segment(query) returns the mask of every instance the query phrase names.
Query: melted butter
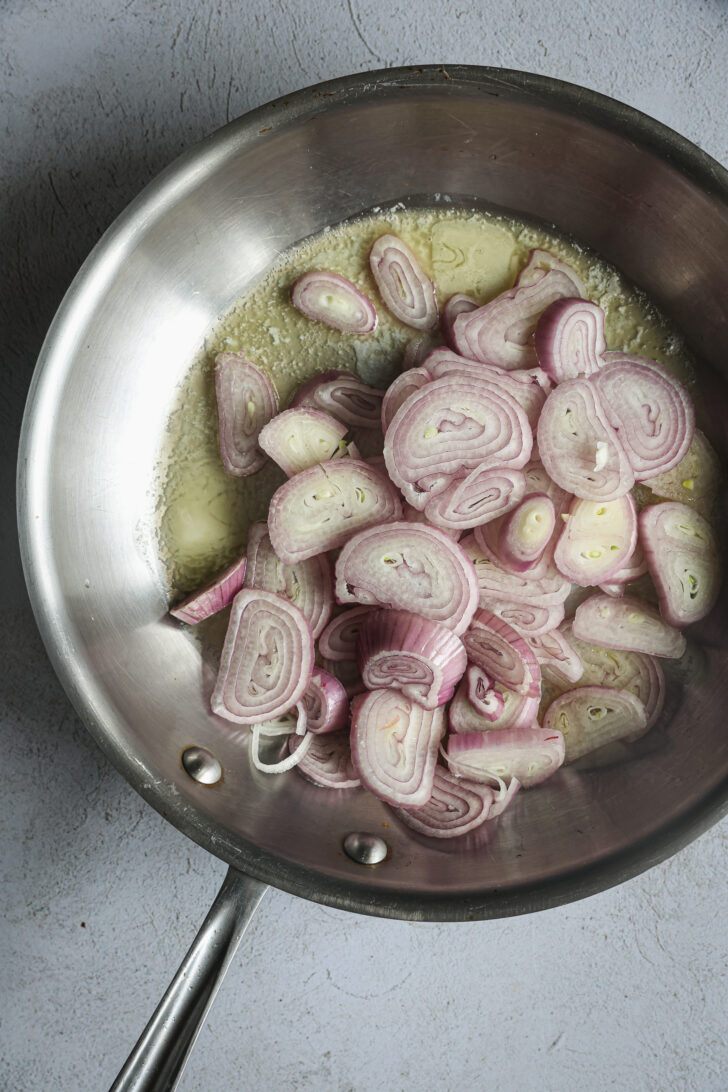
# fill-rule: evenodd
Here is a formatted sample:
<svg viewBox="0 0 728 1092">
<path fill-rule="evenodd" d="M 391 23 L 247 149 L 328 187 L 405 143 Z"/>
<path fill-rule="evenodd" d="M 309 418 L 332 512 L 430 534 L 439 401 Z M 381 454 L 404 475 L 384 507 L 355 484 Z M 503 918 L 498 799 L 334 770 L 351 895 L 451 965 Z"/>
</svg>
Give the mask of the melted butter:
<svg viewBox="0 0 728 1092">
<path fill-rule="evenodd" d="M 404 209 L 396 207 L 338 225 L 288 250 L 213 330 L 185 382 L 169 424 L 168 441 L 162 457 L 158 505 L 160 551 L 173 598 L 199 587 L 244 550 L 249 524 L 266 518 L 270 496 L 286 477 L 272 462 L 247 480 L 226 476 L 219 457 L 213 373 L 215 356 L 222 351 L 239 351 L 270 374 L 283 409 L 300 383 L 317 372 L 334 368 L 355 371 L 367 382 L 384 388 L 399 371 L 403 349 L 415 332 L 390 315 L 380 301 L 368 265 L 368 252 L 378 235 L 392 231 L 408 243 L 435 284 L 440 305 L 454 292 L 466 292 L 481 304 L 511 286 L 533 247 L 548 249 L 573 266 L 586 284 L 589 297 L 605 309 L 607 347 L 654 358 L 683 378 L 689 379 L 688 357 L 684 345 L 643 294 L 633 289 L 615 269 L 556 233 L 511 218 L 454 208 Z M 380 321 L 374 334 L 355 338 L 309 320 L 292 307 L 289 297 L 291 284 L 302 273 L 311 268 L 326 268 L 346 276 L 375 303 Z"/>
</svg>

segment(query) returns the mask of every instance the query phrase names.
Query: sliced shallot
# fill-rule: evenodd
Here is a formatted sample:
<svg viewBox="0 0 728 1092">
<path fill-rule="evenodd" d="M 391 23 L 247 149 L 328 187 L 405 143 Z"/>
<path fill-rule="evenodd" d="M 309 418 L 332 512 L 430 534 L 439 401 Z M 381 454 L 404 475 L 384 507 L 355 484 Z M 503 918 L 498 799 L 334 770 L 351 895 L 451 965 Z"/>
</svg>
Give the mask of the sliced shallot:
<svg viewBox="0 0 728 1092">
<path fill-rule="evenodd" d="M 416 329 L 429 331 L 438 323 L 438 307 L 433 283 L 425 274 L 411 249 L 396 235 L 384 234 L 375 241 L 370 252 L 370 268 L 380 294 L 389 311 L 402 322 Z"/>
<path fill-rule="evenodd" d="M 664 499 L 698 507 L 709 505 L 719 489 L 722 476 L 720 460 L 705 436 L 700 430 L 696 429 L 689 449 L 677 465 L 667 472 L 652 477 L 645 483 L 655 495 Z"/>
<path fill-rule="evenodd" d="M 403 491 L 407 500 L 417 508 L 424 508 L 429 496 L 444 491 L 454 478 L 460 478 L 473 469 L 506 468 L 519 469 L 529 461 L 532 445 L 532 434 L 525 412 L 512 396 L 478 373 L 471 378 L 458 375 L 432 381 L 413 393 L 397 411 L 385 435 L 384 454 L 390 477 Z"/>
<path fill-rule="evenodd" d="M 475 780 L 488 779 L 517 780 L 525 789 L 539 784 L 551 777 L 564 762 L 564 740 L 560 731 L 540 726 L 536 723 L 531 726 L 514 728 L 506 732 L 489 731 L 451 735 L 448 741 L 447 759 L 450 770 L 456 775 Z"/>
<path fill-rule="evenodd" d="M 510 394 L 525 412 L 532 429 L 536 427 L 538 418 L 552 384 L 545 372 L 537 367 L 507 371 L 489 364 L 468 360 L 448 349 L 439 348 L 432 351 L 425 359 L 423 365 L 433 378 L 440 379 L 459 375 L 466 379 L 476 376 L 486 379 Z"/>
<path fill-rule="evenodd" d="M 320 635 L 318 648 L 321 655 L 327 659 L 335 662 L 356 661 L 356 644 L 359 631 L 367 614 L 371 612 L 373 608 L 369 606 L 358 606 L 349 609 L 339 614 L 330 621 Z"/>
<path fill-rule="evenodd" d="M 313 672 L 308 686 L 301 700 L 307 716 L 306 730 L 315 734 L 324 734 L 342 729 L 347 723 L 349 703 L 345 688 L 338 679 L 326 671 L 316 667 Z"/>
<path fill-rule="evenodd" d="M 302 612 L 285 599 L 270 592 L 257 589 L 242 589 L 234 599 L 221 658 L 220 669 L 211 700 L 213 713 L 239 724 L 252 725 L 284 713 L 301 700 L 310 680 L 314 663 L 314 644 L 310 626 Z"/>
<path fill-rule="evenodd" d="M 539 364 L 554 382 L 590 375 L 603 365 L 606 348 L 604 333 L 605 313 L 599 306 L 587 300 L 567 298 L 554 301 L 542 314 L 536 327 L 534 344 Z"/>
<path fill-rule="evenodd" d="M 711 526 L 698 512 L 679 502 L 667 502 L 644 509 L 640 515 L 640 533 L 651 575 L 657 589 L 661 612 L 666 621 L 675 626 L 687 625 L 700 620 L 710 612 L 718 598 L 721 582 L 720 554 L 718 540 Z"/>
<path fill-rule="evenodd" d="M 583 686 L 570 691 L 555 699 L 545 714 L 543 726 L 546 731 L 557 731 L 562 735 L 565 747 L 565 762 L 570 763 L 609 743 L 632 736 L 644 730 L 647 718 L 644 705 L 635 695 L 627 691 L 598 686 Z"/>
<path fill-rule="evenodd" d="M 265 372 L 245 359 L 241 353 L 221 353 L 215 359 L 215 383 L 218 417 L 218 427 L 221 459 L 228 475 L 243 477 L 252 475 L 264 465 L 266 457 L 258 448 L 258 436 L 262 428 L 278 412 L 278 401 L 275 389 Z"/>
<path fill-rule="evenodd" d="M 296 280 L 291 290 L 291 301 L 296 308 L 309 318 L 323 323 L 344 333 L 363 335 L 371 332 L 377 327 L 377 313 L 371 301 L 354 285 L 341 275 L 321 270 L 313 270 L 305 273 Z"/>
<path fill-rule="evenodd" d="M 474 709 L 492 723 L 499 719 L 504 712 L 505 704 L 502 693 L 491 686 L 490 680 L 481 667 L 475 663 L 469 663 L 466 672 L 467 696 Z"/>
<path fill-rule="evenodd" d="M 637 481 L 642 481 L 667 472 L 680 462 L 689 449 L 694 433 L 694 410 L 690 398 L 682 384 L 672 375 L 653 361 L 640 357 L 610 353 L 607 364 L 593 377 L 608 421 L 616 431 L 628 457 Z"/>
<path fill-rule="evenodd" d="M 363 785 L 377 796 L 394 805 L 416 807 L 425 804 L 430 798 L 440 742 L 445 729 L 445 718 L 443 709 L 427 710 L 397 690 L 375 690 L 354 703 L 352 711 L 351 744 L 352 758 Z"/>
<path fill-rule="evenodd" d="M 548 250 L 535 248 L 531 250 L 527 261 L 517 277 L 516 284 L 520 286 L 532 284 L 540 278 L 544 272 L 557 271 L 564 275 L 571 283 L 572 289 L 569 296 L 586 298 L 587 294 L 584 284 L 572 266 L 567 263 Z"/>
<path fill-rule="evenodd" d="M 361 786 L 361 782 L 352 762 L 348 731 L 341 731 L 319 735 L 308 735 L 309 742 L 305 753 L 300 759 L 296 767 L 298 773 L 313 784 L 324 788 L 339 789 L 356 788 Z M 297 753 L 303 744 L 300 736 L 292 735 L 288 742 L 289 750 L 293 753 Z"/>
<path fill-rule="evenodd" d="M 446 342 L 452 344 L 453 329 L 452 331 L 453 324 L 458 315 L 470 312 L 477 309 L 478 303 L 471 297 L 463 293 L 457 293 L 448 298 L 443 308 L 441 318 L 441 326 Z"/>
<path fill-rule="evenodd" d="M 386 431 L 397 411 L 410 395 L 430 381 L 432 377 L 427 369 L 423 367 L 413 367 L 401 373 L 391 384 L 384 395 L 381 408 L 381 421 L 382 431 Z"/>
<path fill-rule="evenodd" d="M 357 641 L 357 658 L 364 684 L 371 690 L 392 688 L 398 690 L 427 709 L 434 709 L 449 701 L 466 668 L 467 658 L 462 642 L 449 628 L 406 610 L 371 610 L 362 621 Z"/>
<path fill-rule="evenodd" d="M 530 638 L 529 643 L 535 654 L 538 661 L 542 668 L 547 667 L 550 673 L 567 686 L 579 681 L 583 675 L 584 669 L 580 656 L 570 643 L 564 633 L 560 629 L 555 629 L 540 636 Z"/>
<path fill-rule="evenodd" d="M 468 660 L 478 665 L 492 680 L 520 695 L 538 698 L 540 693 L 541 671 L 535 655 L 528 643 L 510 626 L 501 619 L 485 610 L 479 610 L 474 616 L 469 628 L 462 637 Z"/>
<path fill-rule="evenodd" d="M 483 605 L 487 607 L 489 597 L 495 600 L 521 601 L 532 607 L 545 607 L 563 603 L 569 595 L 571 588 L 570 582 L 551 565 L 540 563 L 529 570 L 517 572 L 504 566 L 496 557 L 485 538 L 480 532 L 490 525 L 486 524 L 484 528 L 476 528 L 475 533 L 462 539 L 459 545 L 474 564 Z"/>
<path fill-rule="evenodd" d="M 260 432 L 258 440 L 260 448 L 281 467 L 288 477 L 312 466 L 336 458 L 341 449 L 341 442 L 347 431 L 346 427 L 329 414 L 309 407 L 287 409 L 270 420 Z"/>
<path fill-rule="evenodd" d="M 472 704 L 468 696 L 469 687 L 467 677 L 461 683 L 448 709 L 448 717 L 451 730 L 456 733 L 464 733 L 476 731 L 499 731 L 532 725 L 536 718 L 539 704 L 538 698 L 519 695 L 495 683 L 493 689 L 501 698 L 500 708 L 494 718 L 490 712 L 484 714 Z"/>
<path fill-rule="evenodd" d="M 464 477 L 454 479 L 448 489 L 429 498 L 426 503 L 424 513 L 429 522 L 448 531 L 459 531 L 476 527 L 510 511 L 519 504 L 526 490 L 526 481 L 523 472 L 516 469 L 494 468 L 478 466 Z"/>
<path fill-rule="evenodd" d="M 490 818 L 496 797 L 494 790 L 488 785 L 459 778 L 444 767 L 438 765 L 434 774 L 431 797 L 427 803 L 415 809 L 395 808 L 395 812 L 406 825 L 420 834 L 441 839 L 461 836 L 477 828 Z"/>
<path fill-rule="evenodd" d="M 600 590 L 614 597 L 622 597 L 625 593 L 627 584 L 636 580 L 648 571 L 647 560 L 638 538 L 634 551 L 619 569 L 610 574 L 608 581 L 599 583 Z"/>
<path fill-rule="evenodd" d="M 325 411 L 348 426 L 379 429 L 381 420 L 381 407 L 384 391 L 369 386 L 356 376 L 346 371 L 330 370 L 314 376 L 300 387 L 291 401 L 291 408 L 312 407 Z"/>
<path fill-rule="evenodd" d="M 484 306 L 456 316 L 452 328 L 452 341 L 457 351 L 467 358 L 495 365 L 507 370 L 533 367 L 539 364 L 533 342 L 534 332 L 540 315 L 554 300 L 574 295 L 574 284 L 570 277 L 553 268 L 536 277 L 527 285 L 521 284 L 501 294 Z"/>
<path fill-rule="evenodd" d="M 609 647 L 677 659 L 684 654 L 686 644 L 684 636 L 665 621 L 655 609 L 640 600 L 626 596 L 620 599 L 601 594 L 592 596 L 583 602 L 576 610 L 573 621 L 573 633 L 582 640 Z"/>
<path fill-rule="evenodd" d="M 498 540 L 498 555 L 511 569 L 522 571 L 530 568 L 540 559 L 550 540 L 554 530 L 556 515 L 553 503 L 546 494 L 531 494 L 506 516 L 500 526 Z"/>
<path fill-rule="evenodd" d="M 285 563 L 291 564 L 342 545 L 360 530 L 400 516 L 401 506 L 397 491 L 388 479 L 362 460 L 342 459 L 310 468 L 297 474 L 278 489 L 271 500 L 268 518 L 269 534 L 276 552 Z"/>
<path fill-rule="evenodd" d="M 327 554 L 321 554 L 290 565 L 284 564 L 274 551 L 265 522 L 251 525 L 248 536 L 248 562 L 244 582 L 245 588 L 257 588 L 283 596 L 301 610 L 309 622 L 315 639 L 319 636 L 331 617 L 334 606 L 333 564 Z"/>
<path fill-rule="evenodd" d="M 539 419 L 537 435 L 539 455 L 548 475 L 563 489 L 583 499 L 597 501 L 614 500 L 630 490 L 635 480 L 629 459 L 620 439 L 608 420 L 595 386 L 588 379 L 571 379 L 563 382 L 549 394 Z"/>
<path fill-rule="evenodd" d="M 191 594 L 168 612 L 174 617 L 190 625 L 196 624 L 221 610 L 231 602 L 243 585 L 246 568 L 246 556 L 233 563 L 202 589 Z"/>
<path fill-rule="evenodd" d="M 346 542 L 336 562 L 336 595 L 340 603 L 356 602 L 411 611 L 441 623 L 460 635 L 467 628 L 477 606 L 478 586 L 474 568 L 466 554 L 445 532 L 425 525 L 402 521 L 371 527 L 355 535 Z"/>
<path fill-rule="evenodd" d="M 626 564 L 634 551 L 637 539 L 637 515 L 634 501 L 629 493 L 615 500 L 597 502 L 577 499 L 573 501 L 554 551 L 554 564 L 565 577 L 581 587 L 596 585 L 609 580 Z"/>
</svg>

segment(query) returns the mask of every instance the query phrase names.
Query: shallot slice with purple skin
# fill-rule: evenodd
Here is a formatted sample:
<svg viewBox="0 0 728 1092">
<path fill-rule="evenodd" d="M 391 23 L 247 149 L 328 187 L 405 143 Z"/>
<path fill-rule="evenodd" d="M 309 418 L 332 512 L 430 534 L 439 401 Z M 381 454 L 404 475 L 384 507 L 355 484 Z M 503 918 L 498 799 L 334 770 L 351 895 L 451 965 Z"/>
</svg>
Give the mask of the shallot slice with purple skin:
<svg viewBox="0 0 728 1092">
<path fill-rule="evenodd" d="M 537 367 L 507 371 L 489 364 L 468 360 L 448 349 L 439 348 L 432 351 L 425 359 L 423 365 L 433 378 L 438 379 L 459 375 L 465 378 L 479 376 L 495 384 L 512 396 L 525 412 L 532 429 L 536 427 L 539 415 L 552 385 L 550 380 L 544 371 Z"/>
<path fill-rule="evenodd" d="M 312 466 L 337 457 L 341 450 L 341 442 L 348 428 L 327 413 L 307 407 L 299 407 L 287 410 L 277 415 L 263 427 L 258 438 L 259 447 L 282 468 L 288 478 Z"/>
<path fill-rule="evenodd" d="M 440 742 L 445 730 L 445 717 L 443 709 L 427 710 L 397 690 L 375 690 L 355 702 L 352 708 L 351 745 L 352 758 L 363 786 L 375 795 L 393 805 L 415 807 L 425 804 L 431 795 Z"/>
<path fill-rule="evenodd" d="M 554 482 L 549 476 L 537 455 L 536 445 L 534 444 L 531 461 L 522 469 L 527 482 L 526 495 L 534 493 L 542 493 L 548 496 L 553 503 L 557 522 L 563 512 L 567 511 L 571 499 L 571 495 Z"/>
<path fill-rule="evenodd" d="M 242 589 L 234 599 L 221 658 L 220 669 L 211 700 L 213 712 L 226 719 L 242 725 L 253 725 L 286 712 L 300 701 L 310 682 L 314 664 L 314 643 L 310 626 L 302 612 L 285 599 L 270 592 L 257 589 Z"/>
<path fill-rule="evenodd" d="M 540 784 L 556 773 L 563 763 L 565 754 L 564 739 L 560 731 L 534 724 L 530 726 L 514 728 L 506 732 L 479 732 L 451 735 L 447 747 L 447 759 L 450 770 L 456 775 L 475 780 L 517 780 L 525 789 Z"/>
<path fill-rule="evenodd" d="M 567 686 L 579 681 L 585 669 L 578 653 L 571 645 L 562 631 L 557 628 L 541 636 L 530 638 L 529 643 L 535 654 L 538 661 L 542 668 L 547 667 L 551 675 Z"/>
<path fill-rule="evenodd" d="M 432 838 L 447 839 L 462 836 L 477 828 L 493 816 L 493 806 L 497 795 L 490 786 L 458 777 L 442 766 L 438 766 L 434 774 L 431 798 L 427 803 L 416 809 L 393 808 L 395 814 L 409 827 L 418 833 Z M 514 794 L 510 794 L 508 800 L 512 800 Z"/>
<path fill-rule="evenodd" d="M 629 493 L 613 501 L 596 502 L 574 499 L 554 551 L 554 562 L 559 571 L 568 579 L 581 587 L 593 586 L 608 580 L 625 565 L 634 551 L 637 540 L 637 515 L 634 501 Z"/>
<path fill-rule="evenodd" d="M 475 711 L 492 723 L 498 720 L 504 712 L 505 702 L 501 692 L 491 686 L 489 678 L 477 663 L 469 663 L 466 672 L 467 696 Z"/>
<path fill-rule="evenodd" d="M 384 456 L 390 477 L 403 491 L 407 500 L 420 509 L 425 507 L 429 495 L 443 492 L 454 478 L 460 478 L 477 467 L 519 469 L 529 461 L 533 439 L 526 414 L 512 396 L 477 373 L 472 378 L 458 375 L 432 381 L 411 395 L 397 411 L 385 435 Z"/>
<path fill-rule="evenodd" d="M 432 496 L 425 505 L 424 514 L 429 522 L 449 532 L 467 530 L 494 519 L 510 511 L 521 501 L 526 489 L 526 481 L 522 471 L 514 469 L 477 467 L 465 477 L 453 480 L 450 489 Z"/>
<path fill-rule="evenodd" d="M 688 451 L 694 435 L 694 409 L 688 393 L 678 380 L 654 361 L 635 356 L 623 355 L 616 359 L 609 353 L 609 361 L 593 378 L 607 418 L 616 431 L 625 450 L 637 481 L 643 481 L 667 472 L 680 462 Z"/>
<path fill-rule="evenodd" d="M 591 596 L 576 609 L 572 625 L 574 635 L 582 640 L 609 647 L 669 658 L 680 658 L 686 650 L 686 641 L 682 633 L 667 623 L 655 609 L 640 600 L 626 596 L 618 600 L 603 594 Z"/>
<path fill-rule="evenodd" d="M 466 654 L 461 640 L 449 629 L 433 621 L 404 610 L 373 610 L 362 622 L 357 641 L 357 658 L 364 684 L 370 689 L 396 689 L 427 709 L 434 709 L 449 701 L 467 666 Z"/>
<path fill-rule="evenodd" d="M 520 695 L 537 698 L 540 694 L 541 671 L 534 652 L 525 640 L 510 626 L 501 619 L 485 610 L 480 610 L 475 615 L 468 630 L 462 637 L 468 660 L 477 665 L 494 681 Z"/>
<path fill-rule="evenodd" d="M 327 671 L 317 668 L 313 672 L 308 686 L 301 700 L 307 716 L 306 730 L 315 734 L 323 734 L 340 730 L 345 727 L 348 717 L 349 703 L 345 688 L 340 681 Z"/>
<path fill-rule="evenodd" d="M 663 707 L 665 695 L 665 678 L 660 662 L 654 656 L 638 652 L 611 649 L 581 640 L 573 634 L 570 622 L 564 624 L 561 632 L 577 653 L 581 661 L 583 670 L 579 682 L 581 686 L 604 686 L 627 691 L 633 694 L 644 704 L 647 716 L 646 726 L 627 738 L 628 742 L 651 727 L 659 717 Z M 558 683 L 561 690 L 570 689 L 573 684 L 546 665 L 542 665 L 544 676 Z"/>
<path fill-rule="evenodd" d="M 357 287 L 341 275 L 321 270 L 313 270 L 305 273 L 296 280 L 291 289 L 291 301 L 294 307 L 310 319 L 321 322 L 346 334 L 363 335 L 373 332 L 377 325 L 377 314 L 373 304 Z"/>
<path fill-rule="evenodd" d="M 397 411 L 410 395 L 430 381 L 432 377 L 427 369 L 423 367 L 412 367 L 395 378 L 385 393 L 381 408 L 381 423 L 382 429 L 385 433 Z"/>
<path fill-rule="evenodd" d="M 220 452 L 225 471 L 231 476 L 246 477 L 255 473 L 265 464 L 266 456 L 258 447 L 258 436 L 263 427 L 278 411 L 278 400 L 276 392 L 268 376 L 258 366 L 246 361 L 242 353 L 221 353 L 215 359 L 215 384 L 217 405 Z"/>
<path fill-rule="evenodd" d="M 560 625 L 565 616 L 565 608 L 563 602 L 542 606 L 536 603 L 486 596 L 481 596 L 480 605 L 485 607 L 527 639 L 547 633 Z"/>
<path fill-rule="evenodd" d="M 168 612 L 175 618 L 190 625 L 194 625 L 213 615 L 231 603 L 237 593 L 242 587 L 246 569 L 246 556 L 233 563 L 202 589 L 191 594 Z"/>
<path fill-rule="evenodd" d="M 323 668 L 342 684 L 349 700 L 367 691 L 361 678 L 361 674 L 356 661 L 348 660 L 333 661 L 322 657 Z"/>
<path fill-rule="evenodd" d="M 438 323 L 438 308 L 434 285 L 421 268 L 419 261 L 409 247 L 396 235 L 384 234 L 375 241 L 370 252 L 370 268 L 381 297 L 389 311 L 402 322 L 418 330 L 432 330 Z"/>
<path fill-rule="evenodd" d="M 437 527 L 440 529 L 456 542 L 460 539 L 462 532 L 444 526 L 439 522 L 435 520 L 429 520 L 426 511 L 421 511 L 406 502 L 403 505 L 403 517 L 406 522 L 421 523 Z M 510 473 L 519 473 L 517 472 L 507 472 Z"/>
<path fill-rule="evenodd" d="M 440 623 L 459 635 L 467 629 L 477 606 L 478 586 L 473 565 L 460 547 L 444 532 L 429 526 L 402 521 L 369 528 L 349 539 L 336 562 L 336 596 L 340 603 L 356 602 L 412 611 Z"/>
<path fill-rule="evenodd" d="M 290 403 L 291 408 L 313 407 L 331 414 L 334 418 L 351 427 L 379 429 L 381 421 L 381 406 L 384 395 L 383 391 L 369 386 L 350 372 L 338 370 L 330 370 L 314 376 L 299 388 Z"/>
<path fill-rule="evenodd" d="M 552 480 L 565 490 L 582 499 L 597 501 L 615 500 L 630 490 L 634 484 L 635 478 L 628 456 L 619 437 L 610 424 L 594 383 L 586 379 L 565 380 L 549 394 L 539 419 L 537 433 L 539 454 L 544 467 Z"/>
<path fill-rule="evenodd" d="M 556 517 L 554 506 L 550 498 L 544 494 L 531 494 L 506 516 L 500 527 L 498 539 L 498 554 L 505 564 L 516 571 L 523 571 L 532 567 L 542 556 L 553 534 Z"/>
<path fill-rule="evenodd" d="M 635 695 L 627 691 L 598 686 L 584 686 L 572 690 L 555 699 L 546 712 L 543 723 L 544 731 L 559 732 L 563 738 L 565 749 L 565 764 L 570 763 L 608 744 L 644 732 L 647 717 L 644 705 Z"/>
<path fill-rule="evenodd" d="M 341 789 L 358 788 L 362 784 L 352 763 L 348 731 L 342 731 L 320 735 L 309 735 L 310 742 L 307 751 L 297 764 L 296 770 L 304 779 L 322 788 Z M 293 754 L 301 748 L 301 737 L 293 735 L 289 738 L 288 745 L 289 749 Z"/>
<path fill-rule="evenodd" d="M 459 544 L 474 565 L 483 606 L 488 607 L 490 600 L 500 600 L 512 602 L 521 602 L 532 607 L 544 608 L 562 604 L 570 594 L 571 584 L 550 564 L 541 561 L 531 569 L 517 572 L 504 566 L 491 549 L 483 534 L 490 524 L 475 529 L 474 533 L 463 538 Z"/>
<path fill-rule="evenodd" d="M 343 459 L 312 467 L 299 473 L 282 485 L 274 494 L 269 507 L 268 525 L 271 541 L 278 556 L 287 564 L 292 564 L 343 545 L 364 528 L 401 517 L 401 505 L 397 491 L 390 480 L 363 461 Z"/>
<path fill-rule="evenodd" d="M 678 502 L 666 502 L 643 509 L 639 518 L 641 538 L 652 578 L 657 589 L 661 613 L 670 625 L 681 626 L 696 622 L 708 615 L 716 602 L 720 591 L 722 575 L 718 540 L 710 524 L 694 510 Z"/>
<path fill-rule="evenodd" d="M 256 523 L 251 526 L 248 537 L 248 562 L 244 582 L 245 588 L 257 588 L 277 594 L 287 599 L 302 611 L 311 626 L 313 635 L 316 639 L 330 620 L 334 608 L 333 565 L 327 554 L 321 554 L 290 565 L 284 564 L 274 550 L 265 523 Z"/>
<path fill-rule="evenodd" d="M 583 282 L 571 265 L 559 258 L 550 251 L 543 249 L 531 249 L 527 262 L 519 273 L 516 282 L 518 287 L 531 284 L 538 280 L 544 272 L 556 271 L 564 275 L 570 282 L 573 289 L 568 295 L 575 297 L 587 298 L 587 292 Z"/>
<path fill-rule="evenodd" d="M 624 595 L 626 591 L 626 585 L 636 580 L 648 571 L 647 560 L 638 538 L 634 551 L 618 570 L 610 574 L 608 582 L 600 582 L 598 586 L 604 593 L 618 598 Z"/>
<path fill-rule="evenodd" d="M 657 497 L 697 507 L 701 510 L 709 505 L 719 490 L 723 475 L 720 460 L 704 434 L 700 430 L 696 429 L 689 449 L 680 462 L 668 472 L 650 478 L 645 484 Z"/>
<path fill-rule="evenodd" d="M 477 309 L 478 305 L 476 300 L 464 293 L 457 293 L 449 297 L 443 308 L 441 316 L 441 326 L 445 340 L 448 344 L 452 344 L 453 330 L 453 324 L 458 315 L 468 313 Z"/>
<path fill-rule="evenodd" d="M 568 298 L 554 301 L 542 314 L 536 327 L 534 345 L 540 365 L 553 381 L 558 383 L 564 380 L 583 376 L 587 377 L 603 366 L 606 343 L 604 334 L 605 314 L 599 306 L 587 300 Z"/>
<path fill-rule="evenodd" d="M 543 311 L 558 298 L 574 296 L 574 284 L 570 277 L 557 270 L 550 270 L 533 279 L 528 285 L 518 284 L 476 310 L 458 315 L 454 321 L 452 329 L 452 342 L 458 353 L 467 358 L 494 365 L 507 370 L 536 367 L 539 363 L 533 341 L 536 325 Z"/>
<path fill-rule="evenodd" d="M 531 726 L 536 719 L 539 705 L 538 698 L 519 695 L 495 683 L 493 689 L 500 699 L 495 703 L 501 707 L 495 717 L 489 712 L 483 713 L 472 704 L 468 696 L 469 684 L 466 676 L 458 688 L 455 695 L 448 708 L 449 727 L 453 733 L 466 733 L 476 731 L 498 731 Z"/>
<path fill-rule="evenodd" d="M 359 631 L 367 615 L 371 613 L 374 608 L 367 606 L 356 606 L 340 613 L 330 621 L 320 635 L 318 647 L 321 656 L 333 662 L 356 661 L 356 647 Z"/>
</svg>

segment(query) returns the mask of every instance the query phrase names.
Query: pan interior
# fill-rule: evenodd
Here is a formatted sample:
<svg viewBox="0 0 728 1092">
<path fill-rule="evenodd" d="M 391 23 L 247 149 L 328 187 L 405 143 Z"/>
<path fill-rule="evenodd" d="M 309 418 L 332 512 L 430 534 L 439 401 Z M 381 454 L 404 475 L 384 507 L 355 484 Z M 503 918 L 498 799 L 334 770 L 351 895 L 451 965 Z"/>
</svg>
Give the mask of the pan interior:
<svg viewBox="0 0 728 1092">
<path fill-rule="evenodd" d="M 214 659 L 167 617 L 168 597 L 157 537 L 157 464 L 175 402 L 209 332 L 284 250 L 325 227 L 410 195 L 448 194 L 553 225 L 604 257 L 647 293 L 680 329 L 695 356 L 706 430 L 725 461 L 725 370 L 728 227 L 724 182 L 708 189 L 704 158 L 675 143 L 683 158 L 671 154 L 666 132 L 615 105 L 544 80 L 450 68 L 447 82 L 436 72 L 339 81 L 323 100 L 306 92 L 231 125 L 172 166 L 116 223 L 78 277 L 48 337 L 29 405 L 21 463 L 21 529 L 29 584 L 43 634 L 66 687 L 94 733 L 133 784 L 177 825 L 229 862 L 293 891 L 363 912 L 453 918 L 524 911 L 589 892 L 637 871 L 682 843 L 723 804 L 728 770 L 728 745 L 721 715 L 728 700 L 723 606 L 701 628 L 669 693 L 667 721 L 637 746 L 635 758 L 563 771 L 472 841 L 451 848 L 416 841 L 367 793 L 325 793 L 295 776 L 271 778 L 252 770 L 239 736 L 210 714 L 207 700 L 214 680 Z M 340 842 L 352 830 L 383 834 L 392 852 L 379 869 L 363 869 L 345 857 Z M 191 743 L 209 748 L 225 773 L 216 786 L 199 785 L 184 772 L 179 756 Z"/>
</svg>

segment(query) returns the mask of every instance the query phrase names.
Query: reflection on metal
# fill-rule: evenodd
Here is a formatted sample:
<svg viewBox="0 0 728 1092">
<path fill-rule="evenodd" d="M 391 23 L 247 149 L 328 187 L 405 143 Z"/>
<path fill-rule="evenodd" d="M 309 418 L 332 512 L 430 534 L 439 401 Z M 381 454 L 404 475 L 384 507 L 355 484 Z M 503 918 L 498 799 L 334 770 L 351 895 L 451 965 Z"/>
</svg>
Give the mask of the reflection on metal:
<svg viewBox="0 0 728 1092">
<path fill-rule="evenodd" d="M 349 857 L 358 864 L 373 866 L 380 864 L 387 858 L 389 851 L 387 844 L 381 837 L 363 832 L 352 832 L 343 839 L 343 849 Z"/>
<path fill-rule="evenodd" d="M 181 758 L 182 766 L 190 777 L 197 782 L 204 785 L 212 785 L 217 783 L 221 780 L 223 771 L 220 763 L 208 749 L 198 746 L 190 746 L 183 751 Z"/>
</svg>

